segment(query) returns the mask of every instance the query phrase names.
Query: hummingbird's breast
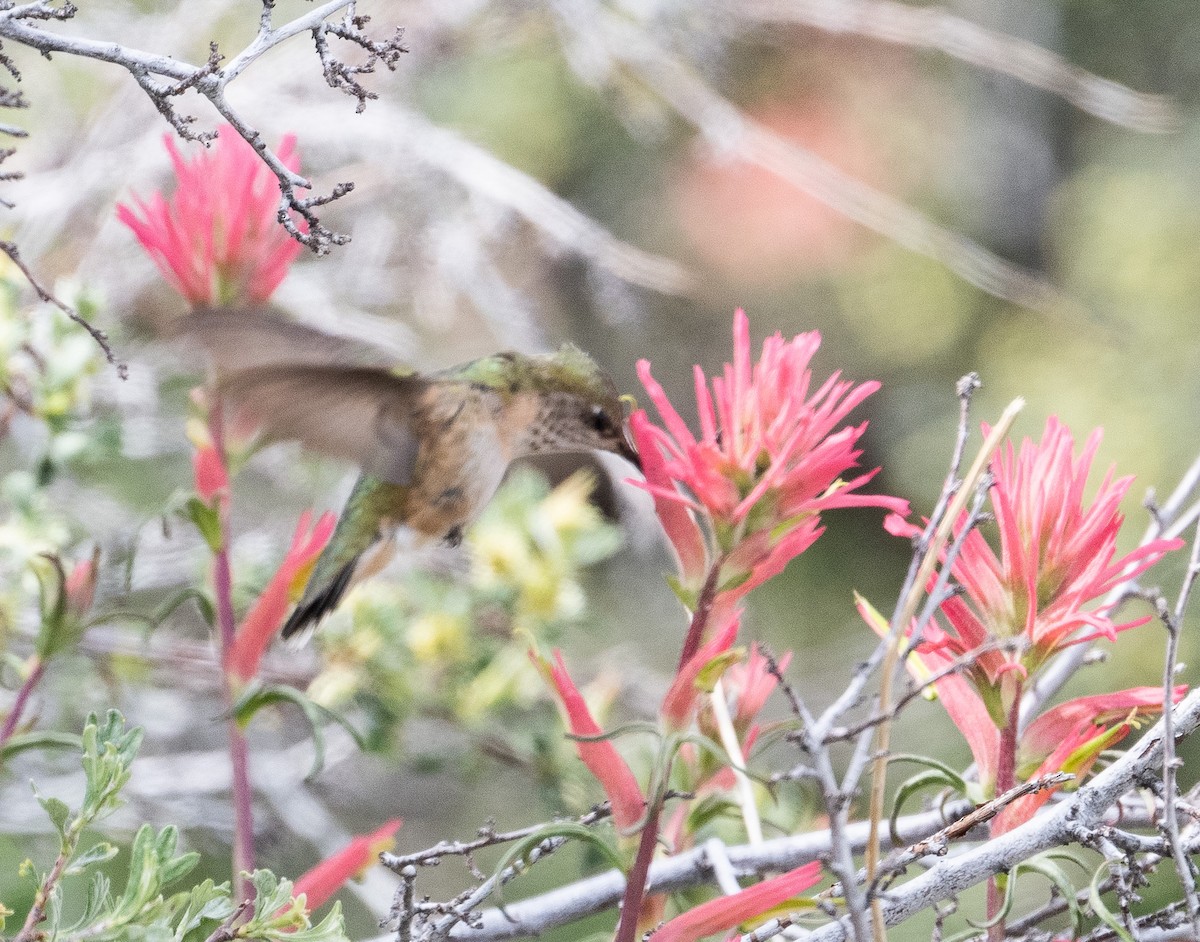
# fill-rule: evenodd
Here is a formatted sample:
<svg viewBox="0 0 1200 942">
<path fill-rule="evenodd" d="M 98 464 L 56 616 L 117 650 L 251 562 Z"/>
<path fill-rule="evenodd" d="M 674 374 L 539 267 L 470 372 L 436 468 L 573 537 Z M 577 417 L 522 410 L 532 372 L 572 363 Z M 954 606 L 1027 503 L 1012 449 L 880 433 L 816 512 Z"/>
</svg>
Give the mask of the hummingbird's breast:
<svg viewBox="0 0 1200 942">
<path fill-rule="evenodd" d="M 407 498 L 403 523 L 432 539 L 443 539 L 474 520 L 495 493 L 513 456 L 511 435 L 506 434 L 502 420 L 503 406 L 495 393 L 467 384 L 440 384 L 432 390 L 422 415 L 421 444 L 411 488 Z"/>
</svg>

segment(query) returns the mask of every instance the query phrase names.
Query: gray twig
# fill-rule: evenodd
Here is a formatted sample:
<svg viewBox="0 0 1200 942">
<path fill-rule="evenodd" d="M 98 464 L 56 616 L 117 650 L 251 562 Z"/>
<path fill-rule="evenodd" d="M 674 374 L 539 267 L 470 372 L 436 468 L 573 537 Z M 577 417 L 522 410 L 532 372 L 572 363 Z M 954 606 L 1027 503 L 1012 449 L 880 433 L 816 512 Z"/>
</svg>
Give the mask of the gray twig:
<svg viewBox="0 0 1200 942">
<path fill-rule="evenodd" d="M 1158 600 L 1159 616 L 1167 631 L 1167 648 L 1164 661 L 1163 682 L 1163 728 L 1162 797 L 1163 805 L 1159 825 L 1169 844 L 1171 856 L 1183 889 L 1188 914 L 1194 936 L 1200 939 L 1200 898 L 1197 893 L 1193 864 L 1181 841 L 1177 807 L 1177 770 L 1180 763 L 1175 750 L 1174 709 L 1174 695 L 1179 637 L 1186 608 L 1197 577 L 1200 573 L 1200 527 L 1193 541 L 1188 566 L 1174 609 L 1169 609 L 1163 599 Z"/>
<path fill-rule="evenodd" d="M 1180 115 L 1171 100 L 1163 96 L 1138 92 L 1116 82 L 1097 76 L 1067 61 L 1053 51 L 1023 39 L 982 27 L 937 5 L 920 6 L 888 0 L 736 0 L 728 5 L 731 15 L 760 22 L 800 24 L 836 34 L 850 33 L 905 47 L 936 51 L 982 69 L 1001 73 L 1058 96 L 1080 110 L 1111 123 L 1146 133 L 1166 133 L 1177 129 Z"/>
</svg>

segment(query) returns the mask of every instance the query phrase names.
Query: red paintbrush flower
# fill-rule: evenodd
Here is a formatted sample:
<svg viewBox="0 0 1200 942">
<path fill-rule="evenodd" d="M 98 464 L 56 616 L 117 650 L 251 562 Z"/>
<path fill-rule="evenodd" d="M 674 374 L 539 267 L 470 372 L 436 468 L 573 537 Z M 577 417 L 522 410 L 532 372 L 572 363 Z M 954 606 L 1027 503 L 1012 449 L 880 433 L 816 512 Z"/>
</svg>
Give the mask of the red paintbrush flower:
<svg viewBox="0 0 1200 942">
<path fill-rule="evenodd" d="M 176 175 L 176 190 L 169 199 L 158 191 L 147 200 L 134 196 L 135 210 L 126 204 L 118 204 L 117 217 L 130 228 L 172 286 L 193 305 L 259 303 L 269 299 L 302 248 L 278 222 L 281 195 L 278 180 L 253 149 L 231 126 L 223 126 L 214 145 L 186 161 L 169 135 L 165 140 Z M 293 134 L 284 137 L 276 154 L 293 171 L 300 167 Z"/>
<path fill-rule="evenodd" d="M 229 477 L 220 452 L 210 440 L 196 444 L 192 459 L 195 488 L 202 501 L 211 506 L 219 499 L 225 499 L 228 495 Z"/>
<path fill-rule="evenodd" d="M 731 650 L 739 629 L 739 620 L 734 618 L 679 669 L 660 707 L 660 714 L 670 729 L 682 730 L 692 717 L 700 692 L 697 682 L 710 667 L 720 669 L 738 655 Z M 713 689 L 710 683 L 706 689 Z"/>
<path fill-rule="evenodd" d="M 972 651 L 979 651 L 969 676 L 999 720 L 1009 707 L 996 701 L 1005 674 L 1026 677 L 1065 647 L 1100 638 L 1115 639 L 1117 633 L 1148 622 L 1149 616 L 1118 623 L 1111 618 L 1111 606 L 1086 607 L 1123 581 L 1137 576 L 1184 543 L 1177 539 L 1156 539 L 1125 555 L 1117 554 L 1117 537 L 1123 518 L 1118 507 L 1134 478 L 1114 479 L 1111 469 L 1105 476 L 1093 501 L 1085 502 L 1083 492 L 1101 436 L 1099 429 L 1092 433 L 1078 458 L 1070 431 L 1052 416 L 1039 443 L 1025 439 L 1016 453 L 1009 442 L 991 462 L 995 482 L 990 492 L 1001 549 L 998 555 L 978 529 L 967 534 L 951 574 L 965 592 L 946 601 L 941 608 L 952 632 L 928 626 L 921 649 L 924 655 L 939 649 L 945 662 Z M 900 535 L 914 535 L 917 527 L 889 517 L 889 530 Z M 996 642 L 1014 642 L 1001 651 Z"/>
<path fill-rule="evenodd" d="M 344 849 L 322 861 L 298 878 L 293 884 L 292 897 L 306 896 L 305 905 L 310 913 L 329 900 L 348 879 L 359 877 L 366 869 L 377 861 L 380 853 L 394 846 L 394 835 L 401 825 L 401 819 L 392 819 L 370 834 L 355 837 Z"/>
<path fill-rule="evenodd" d="M 1144 718 L 1162 713 L 1164 692 L 1160 687 L 1140 687 L 1108 694 L 1078 698 L 1047 711 L 1034 722 L 1019 741 L 1017 778 L 1026 780 L 1062 771 L 1075 775 L 1074 781 L 1060 788 L 1076 788 L 1088 773 L 1102 752 L 1121 742 Z M 992 826 L 992 836 L 998 836 L 1030 820 L 1058 788 L 1051 788 L 1018 799 L 1000 812 Z M 1172 703 L 1178 703 L 1187 694 L 1187 685 L 1178 685 L 1172 692 Z"/>
<path fill-rule="evenodd" d="M 294 595 L 302 590 L 315 562 L 331 536 L 336 525 L 336 515 L 324 513 L 310 531 L 311 513 L 307 511 L 301 515 L 290 546 L 282 564 L 246 616 L 237 631 L 234 643 L 226 658 L 226 668 L 244 682 L 255 675 L 264 652 L 281 624 Z"/>
<path fill-rule="evenodd" d="M 560 653 L 555 651 L 553 665 L 531 651 L 530 656 L 535 665 L 552 684 L 562 704 L 572 735 L 589 738 L 575 742 L 580 758 L 600 783 L 609 799 L 614 822 L 619 831 L 628 832 L 634 829 L 644 817 L 645 798 L 631 770 L 611 742 L 590 738 L 602 735 L 602 730 L 592 716 L 582 695 L 568 674 Z"/>
<path fill-rule="evenodd" d="M 718 898 L 702 904 L 672 919 L 651 934 L 651 942 L 691 942 L 716 933 L 728 930 L 765 913 L 815 885 L 821 878 L 821 866 L 819 862 L 812 862 L 780 876 L 769 879 L 731 895 Z"/>
<path fill-rule="evenodd" d="M 726 692 L 733 704 L 731 711 L 734 726 L 743 735 L 756 720 L 767 700 L 778 684 L 777 677 L 769 670 L 767 658 L 762 653 L 758 645 L 754 644 L 746 661 L 732 666 L 723 676 Z M 777 665 L 781 673 L 787 670 L 793 653 L 789 651 L 778 659 Z"/>
<path fill-rule="evenodd" d="M 721 567 L 716 588 L 728 613 L 734 600 L 783 569 L 789 560 L 809 547 L 823 533 L 819 514 L 830 509 L 873 505 L 906 515 L 908 502 L 896 498 L 854 493 L 875 475 L 875 470 L 846 481 L 840 476 L 855 465 L 862 452 L 856 446 L 867 425 L 841 426 L 847 415 L 880 386 L 874 382 L 856 385 L 835 374 L 813 392 L 809 363 L 821 342 L 816 331 L 786 341 L 779 333 L 765 341 L 758 364 L 751 363 L 748 319 L 739 309 L 734 321 L 734 359 L 710 384 L 699 366 L 694 369 L 700 436 L 692 433 L 652 375 L 648 361 L 639 361 L 638 373 L 666 428 L 658 428 L 639 410 L 630 422 L 643 464 L 646 490 L 652 494 L 665 530 L 680 559 L 684 592 L 696 593 L 713 564 Z"/>
</svg>

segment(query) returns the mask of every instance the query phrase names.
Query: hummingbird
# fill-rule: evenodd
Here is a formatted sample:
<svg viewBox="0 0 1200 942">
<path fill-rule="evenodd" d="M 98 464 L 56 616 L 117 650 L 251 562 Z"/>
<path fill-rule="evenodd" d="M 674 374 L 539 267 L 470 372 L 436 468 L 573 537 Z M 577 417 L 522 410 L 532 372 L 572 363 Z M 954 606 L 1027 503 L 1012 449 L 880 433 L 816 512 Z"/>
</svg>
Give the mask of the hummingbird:
<svg viewBox="0 0 1200 942">
<path fill-rule="evenodd" d="M 626 430 L 624 405 L 612 380 L 588 355 L 570 343 L 549 354 L 498 353 L 430 374 L 388 365 L 359 365 L 363 350 L 355 343 L 283 320 L 266 309 L 218 309 L 193 311 L 185 330 L 212 355 L 220 400 L 255 419 L 266 441 L 295 439 L 318 452 L 355 463 L 362 469 L 333 533 L 281 634 L 286 639 L 317 627 L 355 585 L 381 571 L 397 552 L 402 532 L 411 534 L 413 544 L 460 543 L 465 528 L 480 514 L 497 489 L 510 463 L 520 457 L 595 450 L 616 453 L 640 469 L 640 462 Z"/>
</svg>

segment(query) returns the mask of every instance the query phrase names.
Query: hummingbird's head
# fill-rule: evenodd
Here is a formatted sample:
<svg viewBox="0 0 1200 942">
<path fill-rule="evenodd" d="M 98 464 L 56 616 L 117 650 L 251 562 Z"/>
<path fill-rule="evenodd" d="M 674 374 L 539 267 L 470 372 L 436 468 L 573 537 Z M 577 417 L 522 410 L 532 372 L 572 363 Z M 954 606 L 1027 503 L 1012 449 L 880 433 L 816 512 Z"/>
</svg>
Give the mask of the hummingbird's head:
<svg viewBox="0 0 1200 942">
<path fill-rule="evenodd" d="M 586 353 L 569 344 L 552 353 L 529 356 L 514 354 L 501 354 L 494 358 L 501 371 L 509 374 L 508 390 L 514 393 L 532 393 L 536 402 L 536 412 L 526 431 L 524 445 L 529 454 L 595 450 L 607 451 L 620 455 L 640 469 L 640 461 L 628 435 L 624 405 L 612 380 Z"/>
</svg>

